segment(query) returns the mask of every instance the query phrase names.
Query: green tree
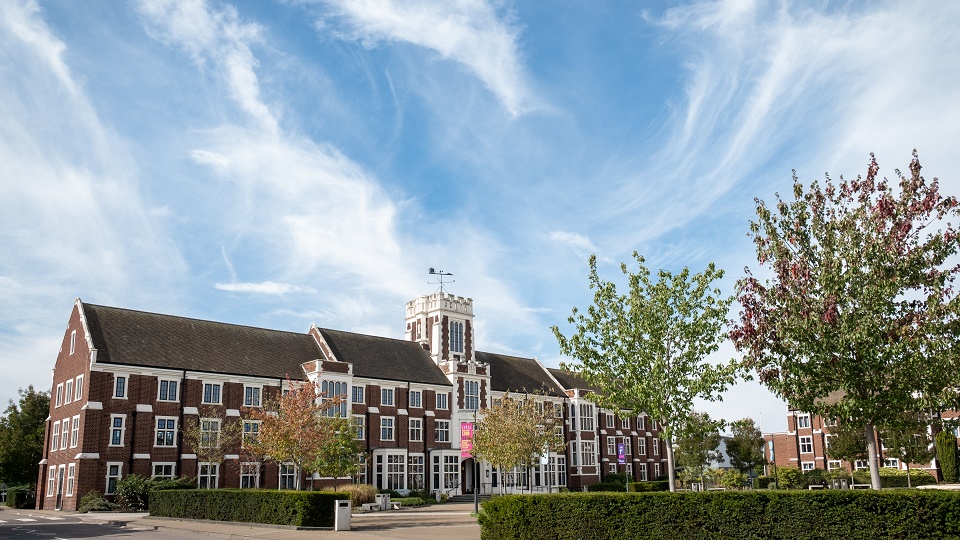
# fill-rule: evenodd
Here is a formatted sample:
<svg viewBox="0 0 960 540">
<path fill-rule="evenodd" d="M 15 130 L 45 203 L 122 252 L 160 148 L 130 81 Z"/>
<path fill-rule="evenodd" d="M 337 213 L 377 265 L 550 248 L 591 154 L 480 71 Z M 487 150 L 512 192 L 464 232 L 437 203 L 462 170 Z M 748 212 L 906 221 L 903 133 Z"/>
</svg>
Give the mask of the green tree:
<svg viewBox="0 0 960 540">
<path fill-rule="evenodd" d="M 857 425 L 853 423 L 843 422 L 831 427 L 826 450 L 826 455 L 833 460 L 849 461 L 853 467 L 855 461 L 868 459 L 866 433 Z M 853 484 L 853 474 L 852 469 L 850 475 Z"/>
<path fill-rule="evenodd" d="M 723 426 L 723 422 L 713 421 L 707 413 L 693 412 L 688 418 L 684 434 L 678 438 L 676 446 L 675 464 L 683 469 L 682 475 L 684 483 L 688 484 L 694 480 L 703 479 L 704 473 L 711 462 L 719 462 L 723 457 L 719 450 L 721 439 L 719 431 Z"/>
<path fill-rule="evenodd" d="M 772 208 L 756 199 L 757 220 L 749 225 L 760 265 L 770 267 L 771 277 L 763 281 L 749 273 L 738 282 L 739 301 L 743 309 L 730 334 L 733 342 L 767 387 L 798 409 L 828 417 L 844 418 L 869 434 L 914 405 L 937 411 L 956 405 L 960 355 L 956 355 L 958 299 L 953 286 L 958 270 L 953 259 L 960 247 L 957 232 L 948 220 L 960 214 L 956 198 L 941 196 L 936 178 L 928 184 L 920 174 L 920 165 L 915 152 L 908 176 L 897 171 L 899 183 L 877 179 L 879 167 L 872 155 L 866 178 L 834 183 L 828 176 L 823 186 L 814 181 L 806 190 L 794 174 L 793 201 L 780 198 Z M 866 436 L 872 487 L 880 489 L 875 438 Z"/>
<path fill-rule="evenodd" d="M 356 430 L 349 418 L 337 417 L 324 417 L 319 419 L 324 431 L 328 434 L 327 439 L 320 447 L 312 462 L 307 465 L 307 470 L 318 473 L 322 477 L 333 477 L 335 491 L 338 486 L 338 478 L 349 477 L 357 473 L 362 465 L 359 459 L 364 450 L 356 437 Z"/>
<path fill-rule="evenodd" d="M 703 273 L 693 274 L 686 268 L 676 274 L 660 270 L 654 283 L 641 255 L 633 253 L 639 267 L 635 273 L 629 272 L 625 263 L 620 269 L 628 278 L 629 294 L 618 294 L 615 284 L 599 278 L 595 255 L 590 258 L 590 288 L 595 291 L 593 303 L 584 314 L 574 308 L 569 321 L 576 331 L 568 338 L 554 325 L 553 330 L 563 354 L 571 356 L 577 362 L 568 368 L 601 391 L 590 397 L 603 407 L 625 411 L 633 416 L 646 413 L 661 423 L 666 448 L 670 489 L 675 490 L 673 443 L 676 437 L 685 434 L 696 399 L 715 400 L 735 379 L 739 368 L 735 362 L 717 365 L 708 361 L 707 356 L 715 352 L 724 337 L 723 328 L 732 298 L 722 297 L 719 289 L 710 288 L 713 282 L 722 278 L 724 272 L 710 263 Z"/>
<path fill-rule="evenodd" d="M 473 456 L 477 459 L 484 460 L 502 471 L 508 471 L 515 467 L 528 468 L 537 462 L 544 451 L 563 452 L 565 446 L 559 429 L 562 425 L 562 419 L 557 416 L 551 405 L 546 405 L 534 395 L 522 400 L 516 399 L 508 393 L 490 408 L 479 411 L 473 434 Z"/>
<path fill-rule="evenodd" d="M 730 426 L 732 436 L 726 441 L 726 451 L 732 466 L 739 471 L 746 474 L 753 472 L 757 467 L 765 463 L 764 450 L 764 440 L 760 429 L 755 426 L 754 421 L 750 418 L 745 418 L 732 422 Z"/>
<path fill-rule="evenodd" d="M 928 431 L 929 423 L 925 416 L 919 416 L 909 413 L 902 416 L 902 421 L 890 427 L 884 428 L 881 433 L 883 444 L 887 449 L 888 455 L 897 458 L 906 465 L 908 486 L 912 488 L 912 480 L 910 474 L 910 464 L 928 462 L 934 457 L 935 453 L 931 448 L 932 442 Z"/>
<path fill-rule="evenodd" d="M 46 419 L 50 413 L 49 393 L 45 392 L 37 392 L 31 384 L 26 390 L 18 389 L 20 398 L 17 404 L 11 399 L 0 420 L 0 481 L 9 484 L 24 484 L 35 485 L 37 477 L 37 464 L 42 460 Z"/>
<path fill-rule="evenodd" d="M 944 482 L 949 483 L 956 483 L 958 479 L 958 449 L 956 438 L 953 433 L 947 430 L 943 430 L 936 435 L 935 439 L 936 453 Z"/>
</svg>

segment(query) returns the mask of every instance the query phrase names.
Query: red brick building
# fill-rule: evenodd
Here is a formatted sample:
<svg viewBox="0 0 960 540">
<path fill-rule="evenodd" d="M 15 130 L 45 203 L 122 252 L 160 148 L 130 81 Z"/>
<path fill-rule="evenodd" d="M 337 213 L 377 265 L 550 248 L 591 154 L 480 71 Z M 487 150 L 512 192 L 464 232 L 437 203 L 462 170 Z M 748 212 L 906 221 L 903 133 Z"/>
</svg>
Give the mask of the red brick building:
<svg viewBox="0 0 960 540">
<path fill-rule="evenodd" d="M 345 397 L 339 412 L 353 420 L 365 450 L 365 469 L 353 481 L 399 490 L 422 489 L 451 494 L 508 489 L 554 490 L 559 487 L 578 489 L 596 482 L 609 472 L 626 472 L 638 480 L 653 479 L 665 471 L 663 446 L 655 422 L 645 416 L 627 417 L 598 408 L 586 398 L 587 386 L 575 377 L 543 366 L 538 360 L 474 351 L 473 300 L 439 293 L 407 302 L 405 339 L 399 340 L 313 327 L 303 334 L 220 323 L 75 302 L 54 368 L 44 451 L 38 474 L 37 508 L 73 510 L 82 496 L 91 491 L 112 494 L 118 480 L 130 474 L 165 477 L 194 476 L 201 487 L 292 487 L 298 473 L 292 466 L 249 457 L 238 448 L 225 448 L 222 462 L 203 462 L 182 434 L 186 427 L 196 427 L 216 438 L 226 423 L 235 422 L 246 436 L 255 435 L 259 425 L 245 414 L 284 388 L 289 380 L 315 380 L 329 394 Z M 530 471 L 499 471 L 482 462 L 476 479 L 473 458 L 460 456 L 460 426 L 506 393 L 519 394 L 537 391 L 564 416 L 567 451 L 547 455 L 546 463 Z M 625 448 L 628 459 L 618 464 L 619 444 Z M 318 486 L 334 480 L 312 478 Z"/>
</svg>

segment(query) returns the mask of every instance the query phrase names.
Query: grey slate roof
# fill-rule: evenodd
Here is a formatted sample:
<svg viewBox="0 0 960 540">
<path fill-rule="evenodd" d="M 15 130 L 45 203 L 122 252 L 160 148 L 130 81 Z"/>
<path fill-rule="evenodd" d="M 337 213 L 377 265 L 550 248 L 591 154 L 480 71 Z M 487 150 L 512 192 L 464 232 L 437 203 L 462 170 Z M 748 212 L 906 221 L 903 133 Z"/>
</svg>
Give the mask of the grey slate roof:
<svg viewBox="0 0 960 540">
<path fill-rule="evenodd" d="M 334 330 L 317 328 L 339 361 L 352 362 L 354 376 L 421 383 L 437 386 L 451 386 L 450 382 L 440 369 L 433 361 L 428 352 L 422 349 L 420 345 L 414 342 Z"/>
<path fill-rule="evenodd" d="M 512 392 L 516 393 L 541 391 L 551 396 L 565 396 L 563 389 L 557 386 L 536 360 L 479 351 L 475 353 L 477 361 L 490 364 L 491 386 L 494 391 Z"/>
<path fill-rule="evenodd" d="M 600 393 L 600 389 L 587 383 L 585 380 L 574 374 L 555 368 L 548 368 L 550 372 L 565 389 L 582 389 L 598 393 Z"/>
<path fill-rule="evenodd" d="M 301 363 L 320 358 L 322 354 L 315 340 L 310 335 L 251 327 L 89 304 L 81 304 L 97 355 L 97 362 L 244 375 L 282 379 L 288 375 L 296 380 L 303 377 Z"/>
</svg>

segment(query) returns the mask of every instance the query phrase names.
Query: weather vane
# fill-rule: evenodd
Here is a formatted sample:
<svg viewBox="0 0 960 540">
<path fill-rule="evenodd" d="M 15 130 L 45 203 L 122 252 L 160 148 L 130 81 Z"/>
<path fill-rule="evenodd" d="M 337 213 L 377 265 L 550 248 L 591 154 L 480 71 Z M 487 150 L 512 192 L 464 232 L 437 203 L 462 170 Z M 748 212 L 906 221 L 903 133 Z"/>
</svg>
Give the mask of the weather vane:
<svg viewBox="0 0 960 540">
<path fill-rule="evenodd" d="M 445 293 L 444 284 L 455 283 L 455 280 L 444 282 L 444 276 L 453 276 L 452 273 L 445 272 L 441 270 L 437 270 L 432 267 L 428 269 L 428 274 L 438 276 L 439 280 L 438 282 L 428 282 L 428 284 L 439 284 L 440 286 L 438 290 L 442 293 Z"/>
</svg>

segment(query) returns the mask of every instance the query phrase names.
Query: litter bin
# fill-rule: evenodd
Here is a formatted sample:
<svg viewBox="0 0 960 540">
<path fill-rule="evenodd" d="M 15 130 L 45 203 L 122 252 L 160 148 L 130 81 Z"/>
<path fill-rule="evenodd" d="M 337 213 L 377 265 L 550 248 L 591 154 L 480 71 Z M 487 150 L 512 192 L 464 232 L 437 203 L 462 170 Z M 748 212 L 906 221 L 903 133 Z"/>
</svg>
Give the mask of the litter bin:
<svg viewBox="0 0 960 540">
<path fill-rule="evenodd" d="M 352 502 L 349 500 L 339 500 L 335 501 L 335 516 L 334 531 L 347 531 L 351 530 L 351 522 Z"/>
<path fill-rule="evenodd" d="M 390 494 L 376 494 L 376 503 L 380 506 L 380 510 L 390 510 Z"/>
</svg>

